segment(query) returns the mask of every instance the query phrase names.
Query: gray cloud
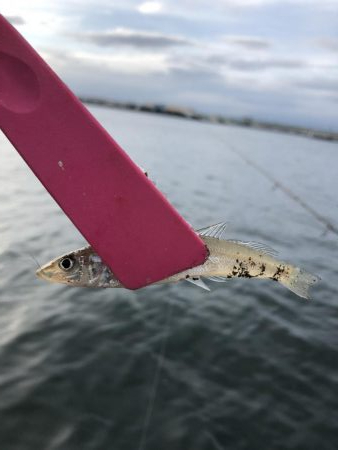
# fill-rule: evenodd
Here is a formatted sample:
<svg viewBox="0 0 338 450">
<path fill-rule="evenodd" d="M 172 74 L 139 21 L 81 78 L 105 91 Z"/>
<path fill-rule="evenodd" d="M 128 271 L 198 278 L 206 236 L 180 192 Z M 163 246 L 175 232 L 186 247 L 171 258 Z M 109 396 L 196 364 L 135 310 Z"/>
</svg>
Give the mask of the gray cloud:
<svg viewBox="0 0 338 450">
<path fill-rule="evenodd" d="M 272 69 L 301 69 L 307 67 L 308 63 L 299 59 L 292 59 L 271 57 L 257 58 L 256 59 L 250 58 L 235 58 L 230 55 L 226 55 L 216 54 L 207 57 L 207 62 L 215 65 L 227 67 L 237 70 L 248 72 L 252 71 L 256 71 Z"/>
<path fill-rule="evenodd" d="M 253 71 L 271 69 L 297 69 L 306 67 L 307 65 L 304 61 L 298 60 L 278 58 L 266 58 L 264 59 L 248 60 L 242 59 L 236 59 L 232 60 L 229 64 L 232 68 L 240 70 L 249 71 Z"/>
<path fill-rule="evenodd" d="M 252 36 L 228 36 L 223 39 L 227 42 L 227 43 L 238 46 L 243 47 L 247 49 L 258 50 L 265 49 L 270 47 L 270 42 L 267 40 L 260 38 Z"/>
<path fill-rule="evenodd" d="M 25 20 L 20 16 L 6 16 L 6 18 L 11 24 L 16 25 L 21 25 L 25 24 Z"/>
<path fill-rule="evenodd" d="M 136 7 L 143 1 L 129 0 L 116 0 L 113 7 L 108 0 L 98 0 L 99 8 L 90 0 L 64 2 L 64 17 L 58 17 L 58 11 L 51 11 L 57 20 L 54 28 L 48 31 L 48 46 L 60 49 L 60 55 L 50 55 L 48 60 L 78 93 L 140 102 L 174 103 L 204 111 L 268 118 L 318 123 L 326 126 L 333 123 L 336 129 L 337 85 L 337 30 L 335 21 L 337 6 L 327 7 L 329 1 L 337 5 L 336 1 L 292 0 L 216 0 L 212 8 L 204 0 L 173 0 L 170 4 L 165 0 L 160 15 L 139 14 Z M 27 24 L 27 32 L 44 42 L 45 27 L 37 35 L 34 22 Z M 32 16 L 24 8 L 18 8 L 13 14 L 28 18 Z M 69 29 L 69 10 L 76 19 Z M 53 44 L 51 31 L 58 34 Z M 67 30 L 74 32 L 65 36 Z M 69 4 L 80 6 L 69 8 Z M 49 12 L 45 10 L 47 20 Z"/>
<path fill-rule="evenodd" d="M 199 63 L 192 57 L 189 62 L 176 59 L 169 59 L 168 71 L 157 73 L 125 73 L 115 70 L 109 66 L 102 67 L 98 62 L 90 59 L 79 59 L 70 53 L 44 48 L 44 55 L 52 66 L 77 94 L 140 103 L 170 103 L 193 108 L 199 111 L 235 116 L 250 116 L 262 119 L 279 120 L 318 127 L 318 118 L 317 111 L 321 111 L 320 116 L 322 125 L 336 130 L 335 111 L 337 97 L 332 95 L 337 83 L 331 78 L 316 77 L 310 80 L 306 76 L 302 81 L 299 77 L 305 72 L 296 70 L 283 79 L 285 89 L 281 89 L 280 85 L 268 87 L 254 81 L 261 78 L 259 71 L 249 79 L 250 71 L 240 75 L 247 78 L 247 83 L 233 83 L 232 77 L 226 78 L 212 64 L 206 64 L 198 57 Z M 316 95 L 316 108 L 312 108 L 314 100 L 311 91 Z"/>
<path fill-rule="evenodd" d="M 301 80 L 303 81 L 298 80 L 295 84 L 296 86 L 310 90 L 320 92 L 325 92 L 338 98 L 338 79 L 329 78 L 324 76 L 318 76 L 305 80 Z"/>
<path fill-rule="evenodd" d="M 139 48 L 164 48 L 178 46 L 187 46 L 192 45 L 192 42 L 184 38 L 151 32 L 139 31 L 124 29 L 116 29 L 112 31 L 80 33 L 73 35 L 74 36 L 81 40 L 85 40 L 99 46 L 105 47 L 112 46 L 129 46 Z"/>
<path fill-rule="evenodd" d="M 316 44 L 321 47 L 331 51 L 338 52 L 338 38 L 320 38 L 315 41 Z"/>
</svg>

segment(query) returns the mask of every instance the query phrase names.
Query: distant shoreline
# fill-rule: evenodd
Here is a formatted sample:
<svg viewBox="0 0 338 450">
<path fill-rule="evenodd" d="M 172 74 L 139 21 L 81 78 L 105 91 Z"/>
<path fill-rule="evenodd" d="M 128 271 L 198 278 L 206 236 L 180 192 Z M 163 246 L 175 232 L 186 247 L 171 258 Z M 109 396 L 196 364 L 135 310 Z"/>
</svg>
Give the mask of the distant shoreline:
<svg viewBox="0 0 338 450">
<path fill-rule="evenodd" d="M 267 130 L 276 131 L 318 139 L 329 141 L 338 141 L 338 133 L 325 131 L 302 127 L 265 122 L 249 118 L 242 118 L 240 119 L 225 117 L 218 115 L 201 114 L 191 109 L 159 104 L 139 104 L 128 102 L 121 102 L 90 97 L 82 97 L 78 97 L 83 103 L 111 108 L 152 113 L 185 118 L 187 119 L 226 125 L 232 125 Z"/>
</svg>

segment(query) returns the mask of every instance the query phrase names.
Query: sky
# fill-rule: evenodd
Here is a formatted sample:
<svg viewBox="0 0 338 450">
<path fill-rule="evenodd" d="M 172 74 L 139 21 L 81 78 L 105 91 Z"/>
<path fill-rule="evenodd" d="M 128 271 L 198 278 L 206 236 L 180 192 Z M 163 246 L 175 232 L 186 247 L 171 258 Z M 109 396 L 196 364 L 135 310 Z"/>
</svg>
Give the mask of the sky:
<svg viewBox="0 0 338 450">
<path fill-rule="evenodd" d="M 165 0 L 153 1 L 131 0 L 0 0 L 0 10 L 36 49 L 77 95 L 129 102 L 167 104 L 195 109 L 200 112 L 239 118 L 250 117 L 259 120 L 338 131 L 338 0 Z"/>
</svg>

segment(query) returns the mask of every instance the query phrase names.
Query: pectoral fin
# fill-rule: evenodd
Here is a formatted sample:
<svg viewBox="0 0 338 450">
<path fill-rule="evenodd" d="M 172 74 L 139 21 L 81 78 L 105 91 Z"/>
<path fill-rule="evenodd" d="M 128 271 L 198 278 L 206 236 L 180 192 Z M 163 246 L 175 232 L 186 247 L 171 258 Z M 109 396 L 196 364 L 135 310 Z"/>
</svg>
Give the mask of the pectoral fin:
<svg viewBox="0 0 338 450">
<path fill-rule="evenodd" d="M 208 291 L 210 291 L 209 287 L 205 284 L 201 278 L 193 277 L 188 277 L 190 278 L 186 278 L 186 281 L 190 282 Z"/>
</svg>

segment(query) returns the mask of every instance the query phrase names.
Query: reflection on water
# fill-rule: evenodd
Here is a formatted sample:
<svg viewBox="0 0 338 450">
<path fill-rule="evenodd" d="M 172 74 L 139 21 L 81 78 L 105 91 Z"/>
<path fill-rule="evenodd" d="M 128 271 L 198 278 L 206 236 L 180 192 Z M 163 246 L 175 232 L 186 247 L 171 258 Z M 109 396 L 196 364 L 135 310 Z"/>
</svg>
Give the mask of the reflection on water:
<svg viewBox="0 0 338 450">
<path fill-rule="evenodd" d="M 264 242 L 279 250 L 281 257 L 323 277 L 313 291 L 314 301 L 301 300 L 276 283 L 257 280 L 233 280 L 225 284 L 211 282 L 212 291 L 208 293 L 186 283 L 170 286 L 156 286 L 133 292 L 122 290 L 87 290 L 46 284 L 34 277 L 35 267 L 31 254 L 41 263 L 83 244 L 83 240 L 2 135 L 0 139 L 0 377 L 0 440 L 2 449 L 68 449 L 136 449 L 140 446 L 156 371 L 161 358 L 158 384 L 143 448 L 168 450 L 251 449 L 336 449 L 338 440 L 338 375 L 337 236 L 242 158 L 239 152 L 252 160 L 333 224 L 338 224 L 337 144 L 266 132 L 190 122 L 173 118 L 94 108 L 94 114 L 139 164 L 148 169 L 150 175 L 189 222 L 197 228 L 223 220 L 229 221 L 228 237 Z M 164 338 L 166 343 L 162 359 Z"/>
</svg>

